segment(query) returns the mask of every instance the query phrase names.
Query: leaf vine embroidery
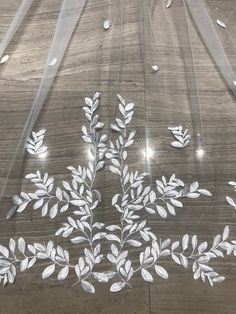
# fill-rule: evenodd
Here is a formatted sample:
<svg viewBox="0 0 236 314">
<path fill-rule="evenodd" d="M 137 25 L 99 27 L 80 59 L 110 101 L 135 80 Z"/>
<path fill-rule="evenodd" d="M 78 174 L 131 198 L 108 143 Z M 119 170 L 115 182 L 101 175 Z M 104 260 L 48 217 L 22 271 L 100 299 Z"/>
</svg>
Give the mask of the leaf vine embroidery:
<svg viewBox="0 0 236 314">
<path fill-rule="evenodd" d="M 194 182 L 188 186 L 174 174 L 169 177 L 162 176 L 153 186 L 145 186 L 144 182 L 147 172 L 130 171 L 127 161 L 128 155 L 128 148 L 134 143 L 135 131 L 127 129 L 134 115 L 134 104 L 125 102 L 124 98 L 118 94 L 120 116 L 111 125 L 112 130 L 117 134 L 116 140 L 108 142 L 108 136 L 99 132 L 105 126 L 99 120 L 99 116 L 96 112 L 100 104 L 100 94 L 96 92 L 92 98 L 85 97 L 85 105 L 83 109 L 89 125 L 82 127 L 83 139 L 90 147 L 90 157 L 87 166 L 67 167 L 71 174 L 71 180 L 62 182 L 61 186 L 56 186 L 54 178 L 45 173 L 37 171 L 26 176 L 36 188 L 35 192 L 23 193 L 13 196 L 14 207 L 10 211 L 9 217 L 15 212 L 20 213 L 30 207 L 36 210 L 40 210 L 43 217 L 48 215 L 50 219 L 54 219 L 61 213 L 68 212 L 66 220 L 55 233 L 56 237 L 68 238 L 77 249 L 82 245 L 84 251 L 74 261 L 67 250 L 51 241 L 47 243 L 26 243 L 24 238 L 10 239 L 8 246 L 0 245 L 0 281 L 5 285 L 14 282 L 18 266 L 21 272 L 28 270 L 38 261 L 47 260 L 48 264 L 42 273 L 42 278 L 46 279 L 56 273 L 59 281 L 65 280 L 72 271 L 75 276 L 75 284 L 80 284 L 83 289 L 91 294 L 95 292 L 94 281 L 105 283 L 112 281 L 110 288 L 110 292 L 117 292 L 130 285 L 132 277 L 139 273 L 146 282 L 153 282 L 154 274 L 163 279 L 169 279 L 168 271 L 163 267 L 163 263 L 166 258 L 170 258 L 176 264 L 185 268 L 192 266 L 193 279 L 199 279 L 212 285 L 222 282 L 225 278 L 217 273 L 209 264 L 212 259 L 229 255 L 236 255 L 236 240 L 229 241 L 229 226 L 225 227 L 222 233 L 215 236 L 210 246 L 206 241 L 199 242 L 197 235 L 184 234 L 179 241 L 172 241 L 168 239 L 161 239 L 154 234 L 144 218 L 148 213 L 164 219 L 169 215 L 176 215 L 177 209 L 182 207 L 186 198 L 197 198 L 201 196 L 212 196 L 208 190 L 200 188 L 198 182 Z M 95 220 L 94 214 L 101 200 L 101 193 L 94 188 L 97 172 L 105 167 L 105 157 L 110 161 L 109 171 L 119 177 L 120 191 L 112 197 L 112 204 L 120 218 L 120 223 L 109 225 Z M 97 271 L 96 266 L 101 263 L 106 257 L 111 265 L 104 271 Z M 106 240 L 111 244 L 109 252 L 105 256 L 102 250 L 101 243 Z M 134 261 L 131 257 L 136 251 L 138 255 Z M 131 252 L 130 247 L 136 247 L 135 252 Z M 236 205 L 227 199 L 231 206 Z M 236 182 L 229 183 L 236 187 Z"/>
</svg>

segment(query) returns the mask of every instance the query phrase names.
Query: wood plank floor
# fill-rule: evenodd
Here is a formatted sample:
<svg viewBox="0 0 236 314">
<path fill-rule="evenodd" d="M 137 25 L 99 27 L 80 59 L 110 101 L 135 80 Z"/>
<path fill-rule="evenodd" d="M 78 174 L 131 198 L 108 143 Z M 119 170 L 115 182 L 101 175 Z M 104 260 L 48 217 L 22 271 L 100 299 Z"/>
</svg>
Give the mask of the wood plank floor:
<svg viewBox="0 0 236 314">
<path fill-rule="evenodd" d="M 163 175 L 170 176 L 174 173 L 186 183 L 198 182 L 212 193 L 212 198 L 202 197 L 196 200 L 187 200 L 177 214 L 164 220 L 156 216 L 148 216 L 149 225 L 158 237 L 179 240 L 185 233 L 198 234 L 201 240 L 212 241 L 214 235 L 222 232 L 224 226 L 229 225 L 232 239 L 236 239 L 236 212 L 225 201 L 226 194 L 233 196 L 234 192 L 227 182 L 236 178 L 236 101 L 214 63 L 191 18 L 189 18 L 190 36 L 193 52 L 192 57 L 188 38 L 184 32 L 182 0 L 175 0 L 169 9 L 164 8 L 162 1 L 140 0 L 88 0 L 81 18 L 76 28 L 62 64 L 34 129 L 47 128 L 46 145 L 50 148 L 46 159 L 39 160 L 26 155 L 24 159 L 16 159 L 0 208 L 0 242 L 6 245 L 11 237 L 23 237 L 29 241 L 47 241 L 54 237 L 55 231 L 65 219 L 63 215 L 55 221 L 44 218 L 36 211 L 27 210 L 9 220 L 4 219 L 11 204 L 11 196 L 31 188 L 24 176 L 39 169 L 50 173 L 58 182 L 68 178 L 67 165 L 86 165 L 87 151 L 82 139 L 81 125 L 85 122 L 82 112 L 85 96 L 92 96 L 97 90 L 102 93 L 100 113 L 106 132 L 110 134 L 109 126 L 117 114 L 116 93 L 120 93 L 127 101 L 135 103 L 135 116 L 131 126 L 137 130 L 135 143 L 129 151 L 129 164 L 132 169 L 150 172 L 148 182 L 152 184 Z M 169 280 L 157 279 L 150 285 L 138 278 L 133 283 L 133 287 L 116 294 L 110 293 L 108 285 L 96 285 L 96 295 L 87 294 L 78 286 L 73 286 L 73 277 L 60 284 L 55 278 L 42 281 L 43 263 L 24 273 L 18 273 L 16 283 L 1 289 L 0 298 L 0 314 L 11 314 L 88 314 L 98 313 L 149 314 L 212 314 L 236 314 L 236 258 L 227 256 L 212 263 L 227 280 L 213 288 L 193 279 L 191 268 L 185 270 L 166 259 L 162 265 L 169 270 Z M 10 58 L 8 62 L 0 66 L 0 188 L 4 183 L 10 163 L 34 99 L 41 78 L 60 9 L 61 0 L 35 0 L 21 26 L 6 51 Z M 216 28 L 234 71 L 236 71 L 236 0 L 206 0 L 213 21 L 219 19 L 227 23 L 228 29 Z M 106 169 L 98 175 L 97 184 L 104 198 L 98 214 L 100 221 L 118 223 L 119 218 L 111 207 L 111 197 L 119 188 L 117 182 Z M 190 145 L 183 150 L 176 150 L 170 146 L 172 139 L 168 127 L 181 124 L 189 130 L 193 137 Z M 21 1 L 17 0 L 0 0 L 0 40 L 2 39 Z M 199 91 L 200 103 L 198 103 L 196 90 L 191 88 L 193 81 L 193 56 L 195 62 Z M 108 17 L 113 24 L 109 31 L 103 31 L 102 23 Z M 195 153 L 202 144 L 205 152 L 202 159 Z M 159 72 L 153 74 L 152 67 L 156 63 L 160 68 Z M 72 244 L 64 239 L 62 243 L 70 249 Z M 138 253 L 136 247 L 132 253 Z M 199 142 L 199 134 L 203 142 Z"/>
</svg>

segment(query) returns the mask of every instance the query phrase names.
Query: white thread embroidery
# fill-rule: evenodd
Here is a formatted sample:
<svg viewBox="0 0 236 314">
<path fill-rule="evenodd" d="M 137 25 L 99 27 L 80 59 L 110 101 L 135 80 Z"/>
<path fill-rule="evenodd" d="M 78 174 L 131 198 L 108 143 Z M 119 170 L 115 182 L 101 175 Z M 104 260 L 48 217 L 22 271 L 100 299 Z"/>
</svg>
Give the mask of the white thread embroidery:
<svg viewBox="0 0 236 314">
<path fill-rule="evenodd" d="M 167 128 L 169 129 L 176 140 L 177 141 L 172 142 L 171 145 L 172 146 L 176 148 L 183 148 L 190 144 L 191 135 L 189 134 L 188 133 L 188 129 L 183 130 L 183 128 L 181 124 L 180 126 L 176 127 L 171 127 Z"/>
<path fill-rule="evenodd" d="M 32 137 L 27 139 L 26 149 L 29 154 L 33 155 L 38 156 L 45 153 L 48 149 L 48 147 L 42 144 L 45 136 L 46 130 L 44 129 L 42 129 L 37 132 L 32 131 Z"/>
<path fill-rule="evenodd" d="M 115 141 L 110 141 L 108 146 L 108 137 L 104 134 L 99 134 L 104 125 L 99 120 L 99 115 L 95 113 L 99 106 L 100 93 L 96 93 L 92 98 L 85 98 L 86 104 L 83 108 L 90 127 L 82 126 L 83 139 L 90 147 L 91 159 L 86 167 L 68 167 L 72 177 L 71 181 L 62 181 L 62 187 L 56 187 L 53 178 L 38 171 L 25 176 L 35 185 L 36 189 L 34 193 L 21 192 L 20 196 L 13 196 L 14 210 L 19 213 L 25 210 L 29 205 L 37 210 L 41 210 L 42 217 L 48 215 L 52 220 L 62 213 L 68 211 L 67 221 L 54 233 L 58 237 L 69 238 L 74 246 L 86 245 L 82 254 L 78 257 L 76 262 L 71 261 L 69 252 L 53 242 L 27 244 L 23 238 L 16 240 L 10 239 L 8 247 L 0 245 L 0 280 L 4 285 L 15 282 L 16 270 L 17 263 L 22 272 L 32 267 L 39 260 L 48 260 L 49 264 L 42 273 L 42 278 L 45 279 L 56 273 L 58 280 L 65 280 L 70 271 L 74 272 L 76 284 L 80 284 L 84 290 L 91 293 L 95 293 L 94 281 L 101 283 L 106 283 L 112 280 L 110 291 L 115 292 L 119 291 L 130 285 L 130 281 L 135 274 L 140 273 L 143 279 L 148 282 L 152 282 L 154 273 L 164 279 L 168 279 L 168 273 L 161 263 L 162 258 L 170 257 L 177 264 L 185 268 L 191 265 L 194 279 L 200 278 L 203 282 L 208 281 L 211 286 L 226 279 L 217 273 L 209 264 L 212 259 L 231 254 L 236 255 L 236 241 L 227 241 L 229 234 L 228 225 L 224 228 L 223 233 L 215 236 L 211 246 L 206 241 L 199 242 L 196 235 L 184 234 L 180 241 L 163 240 L 155 235 L 147 224 L 147 220 L 142 218 L 145 212 L 152 215 L 157 214 L 163 219 L 169 215 L 176 215 L 176 208 L 181 208 L 185 198 L 197 198 L 201 196 L 212 196 L 208 190 L 199 188 L 199 182 L 193 182 L 189 187 L 173 174 L 169 179 L 163 176 L 160 180 L 156 180 L 156 187 L 144 186 L 144 179 L 149 174 L 136 171 L 130 171 L 127 162 L 128 154 L 127 150 L 134 142 L 135 131 L 129 131 L 128 126 L 133 117 L 134 103 L 126 103 L 123 97 L 118 94 L 120 118 L 117 117 L 111 127 L 118 135 Z M 120 224 L 107 225 L 94 219 L 94 214 L 101 200 L 101 193 L 93 187 L 97 173 L 105 166 L 105 156 L 111 163 L 109 167 L 111 173 L 119 177 L 120 185 L 120 192 L 112 197 L 112 205 L 120 216 Z M 106 256 L 111 265 L 106 271 L 96 271 L 96 265 L 101 263 L 105 257 L 101 252 L 101 243 L 106 240 L 111 242 L 110 250 Z M 131 259 L 130 247 L 140 247 L 138 264 Z"/>
</svg>

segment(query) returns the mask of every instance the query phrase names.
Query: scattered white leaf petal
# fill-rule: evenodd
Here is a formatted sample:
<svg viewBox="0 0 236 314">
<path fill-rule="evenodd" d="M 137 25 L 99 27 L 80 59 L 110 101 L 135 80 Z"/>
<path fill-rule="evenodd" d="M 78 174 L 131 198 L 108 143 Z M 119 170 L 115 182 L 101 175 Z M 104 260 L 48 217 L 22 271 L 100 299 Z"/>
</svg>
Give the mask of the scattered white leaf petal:
<svg viewBox="0 0 236 314">
<path fill-rule="evenodd" d="M 51 66 L 55 65 L 57 62 L 57 58 L 55 58 L 48 64 Z"/>
<path fill-rule="evenodd" d="M 159 70 L 159 66 L 157 65 L 153 65 L 152 67 L 153 71 L 158 72 Z"/>
<path fill-rule="evenodd" d="M 9 57 L 9 55 L 5 55 L 1 58 L 0 63 L 1 64 L 2 64 L 8 61 Z"/>
<path fill-rule="evenodd" d="M 221 20 L 218 19 L 217 22 L 217 24 L 223 28 L 226 28 L 225 22 L 224 24 Z"/>
<path fill-rule="evenodd" d="M 103 24 L 104 31 L 105 30 L 109 30 L 111 26 L 110 20 L 108 19 L 106 19 Z"/>
<path fill-rule="evenodd" d="M 166 8 L 169 8 L 172 4 L 173 0 L 168 0 L 166 4 Z"/>
</svg>

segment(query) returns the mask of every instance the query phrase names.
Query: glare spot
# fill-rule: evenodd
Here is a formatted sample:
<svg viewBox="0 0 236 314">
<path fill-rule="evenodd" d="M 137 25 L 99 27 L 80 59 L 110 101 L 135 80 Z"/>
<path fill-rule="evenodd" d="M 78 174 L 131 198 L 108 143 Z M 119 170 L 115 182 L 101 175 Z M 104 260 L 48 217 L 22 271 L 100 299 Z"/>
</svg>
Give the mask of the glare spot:
<svg viewBox="0 0 236 314">
<path fill-rule="evenodd" d="M 154 157 L 154 151 L 151 147 L 147 146 L 146 149 L 143 150 L 144 159 L 145 157 L 148 161 L 149 160 Z"/>
<path fill-rule="evenodd" d="M 202 159 L 204 157 L 205 153 L 204 149 L 200 148 L 196 150 L 196 155 L 198 159 Z"/>
</svg>

